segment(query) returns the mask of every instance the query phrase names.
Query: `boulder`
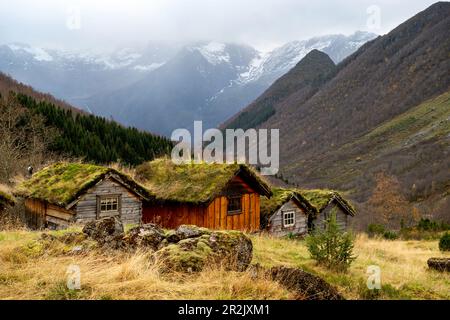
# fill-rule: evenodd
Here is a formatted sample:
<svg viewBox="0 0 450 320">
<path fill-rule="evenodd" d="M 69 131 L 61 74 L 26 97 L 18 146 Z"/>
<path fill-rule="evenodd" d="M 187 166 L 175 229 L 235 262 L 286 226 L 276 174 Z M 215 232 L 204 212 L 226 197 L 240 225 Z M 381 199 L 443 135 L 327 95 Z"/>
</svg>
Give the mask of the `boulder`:
<svg viewBox="0 0 450 320">
<path fill-rule="evenodd" d="M 450 258 L 429 258 L 427 262 L 429 268 L 432 269 L 437 270 L 442 272 L 447 271 L 445 272 L 450 272 Z"/>
<path fill-rule="evenodd" d="M 163 230 L 158 226 L 154 224 L 148 224 L 141 226 L 130 229 L 124 237 L 124 243 L 132 248 L 142 247 L 146 248 L 150 248 L 154 250 L 158 249 L 165 238 L 165 234 Z"/>
<path fill-rule="evenodd" d="M 301 299 L 312 300 L 344 300 L 343 296 L 336 289 L 321 278 L 297 268 L 281 267 L 272 267 L 268 272 L 273 280 L 278 282 L 289 290 L 294 290 Z"/>
<path fill-rule="evenodd" d="M 250 239 L 241 232 L 235 231 L 210 231 L 201 227 L 196 233 L 192 225 L 187 228 L 182 228 L 183 232 L 189 229 L 184 235 L 190 234 L 189 238 L 185 238 L 176 243 L 168 243 L 168 245 L 155 252 L 155 256 L 160 260 L 167 269 L 184 272 L 195 272 L 200 271 L 205 267 L 209 265 L 222 266 L 227 270 L 238 271 L 242 271 L 246 270 L 250 263 L 252 258 L 252 243 Z M 195 232 L 196 237 L 192 236 Z"/>
<path fill-rule="evenodd" d="M 42 233 L 40 239 L 38 239 L 39 245 L 53 254 L 80 254 L 85 253 L 89 251 L 98 247 L 98 242 L 94 240 L 89 239 L 87 235 L 81 232 L 66 232 L 68 233 L 59 234 L 55 235 L 46 233 Z"/>
<path fill-rule="evenodd" d="M 208 229 L 199 227 L 194 225 L 181 225 L 176 229 L 175 234 L 178 238 L 180 240 L 191 238 L 199 237 L 205 234 L 209 234 L 210 232 Z"/>
<path fill-rule="evenodd" d="M 86 235 L 99 243 L 100 245 L 105 246 L 112 248 L 119 248 L 123 245 L 124 229 L 122 222 L 118 218 L 114 217 L 109 217 L 97 220 L 88 222 L 84 227 L 82 231 Z"/>
<path fill-rule="evenodd" d="M 168 243 L 176 243 L 180 241 L 181 240 L 179 236 L 176 232 L 175 230 L 168 230 L 170 231 L 166 232 L 165 236 Z"/>
</svg>

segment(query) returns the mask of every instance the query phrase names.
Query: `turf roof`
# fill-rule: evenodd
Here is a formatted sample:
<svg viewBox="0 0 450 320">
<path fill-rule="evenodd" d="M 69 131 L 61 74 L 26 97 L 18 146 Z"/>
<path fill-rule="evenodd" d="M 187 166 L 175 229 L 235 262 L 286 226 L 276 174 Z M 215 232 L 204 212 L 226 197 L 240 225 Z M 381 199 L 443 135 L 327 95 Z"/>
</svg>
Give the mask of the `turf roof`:
<svg viewBox="0 0 450 320">
<path fill-rule="evenodd" d="M 272 197 L 269 199 L 265 198 L 261 198 L 260 207 L 261 205 L 261 215 L 269 217 L 273 214 L 279 209 L 287 202 L 293 198 L 300 203 L 305 207 L 306 207 L 309 212 L 315 214 L 316 210 L 305 198 L 294 189 L 278 188 L 272 188 Z"/>
<path fill-rule="evenodd" d="M 206 203 L 212 200 L 221 193 L 231 179 L 238 174 L 242 175 L 247 181 L 253 182 L 252 187 L 265 196 L 270 196 L 271 192 L 268 185 L 255 171 L 245 164 L 193 163 L 175 164 L 169 159 L 164 158 L 145 163 L 137 167 L 137 176 L 139 180 L 157 199 L 169 201 L 193 203 Z"/>
<path fill-rule="evenodd" d="M 18 186 L 15 193 L 20 196 L 42 200 L 57 205 L 66 207 L 74 201 L 86 191 L 100 181 L 108 174 L 115 174 L 133 190 L 142 196 L 149 196 L 148 192 L 126 175 L 116 170 L 109 168 L 90 164 L 74 163 L 57 163 L 41 170 L 33 175 L 30 179 L 25 181 Z"/>
<path fill-rule="evenodd" d="M 333 190 L 323 189 L 298 189 L 297 192 L 301 194 L 305 198 L 316 208 L 319 213 L 326 208 L 330 201 L 334 198 L 347 210 L 349 214 L 354 215 L 356 214 L 356 211 L 352 204 L 343 197 L 341 196 L 339 192 Z"/>
</svg>

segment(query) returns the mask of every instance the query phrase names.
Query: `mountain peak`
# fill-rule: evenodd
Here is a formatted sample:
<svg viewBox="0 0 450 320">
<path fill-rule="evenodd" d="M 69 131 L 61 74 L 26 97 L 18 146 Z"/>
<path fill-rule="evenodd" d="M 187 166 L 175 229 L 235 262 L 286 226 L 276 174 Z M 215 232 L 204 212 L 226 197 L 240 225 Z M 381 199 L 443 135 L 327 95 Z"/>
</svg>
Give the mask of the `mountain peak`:
<svg viewBox="0 0 450 320">
<path fill-rule="evenodd" d="M 319 76 L 323 76 L 331 72 L 335 67 L 335 65 L 331 58 L 325 53 L 316 49 L 313 49 L 292 69 L 283 77 L 290 77 L 292 76 L 299 77 L 306 81 L 313 81 Z"/>
<path fill-rule="evenodd" d="M 332 63 L 334 66 L 334 63 L 329 56 L 325 53 L 317 49 L 314 49 L 310 51 L 299 63 L 323 63 L 321 62 Z"/>
</svg>

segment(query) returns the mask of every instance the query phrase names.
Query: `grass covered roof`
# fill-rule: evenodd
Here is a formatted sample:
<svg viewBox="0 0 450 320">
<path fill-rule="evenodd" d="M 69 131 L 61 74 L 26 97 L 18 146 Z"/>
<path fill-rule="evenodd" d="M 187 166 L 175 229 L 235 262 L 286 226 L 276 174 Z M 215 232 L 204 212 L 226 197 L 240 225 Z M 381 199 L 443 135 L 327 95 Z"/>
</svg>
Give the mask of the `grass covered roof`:
<svg viewBox="0 0 450 320">
<path fill-rule="evenodd" d="M 294 189 L 278 188 L 272 188 L 272 197 L 269 199 L 265 198 L 261 198 L 260 207 L 261 215 L 269 217 L 282 207 L 285 203 L 293 199 L 308 211 L 308 213 L 316 213 L 316 209 L 300 194 Z"/>
<path fill-rule="evenodd" d="M 352 204 L 343 197 L 337 191 L 325 189 L 299 189 L 296 191 L 309 201 L 316 209 L 319 212 L 326 208 L 326 207 L 333 198 L 340 203 L 342 207 L 347 210 L 350 215 L 355 215 L 356 211 Z"/>
<path fill-rule="evenodd" d="M 139 180 L 157 199 L 169 201 L 193 203 L 206 203 L 212 200 L 221 193 L 231 179 L 237 175 L 239 175 L 257 191 L 261 194 L 266 196 L 270 196 L 271 192 L 268 185 L 255 171 L 245 164 L 194 163 L 174 164 L 170 159 L 164 158 L 144 163 L 137 167 L 136 171 L 136 175 Z"/>
<path fill-rule="evenodd" d="M 109 174 L 114 174 L 131 189 L 143 197 L 149 196 L 148 192 L 142 187 L 126 175 L 114 169 L 97 165 L 78 163 L 58 163 L 47 167 L 37 172 L 29 179 L 20 184 L 16 189 L 15 193 L 20 196 L 42 200 L 57 205 L 66 207 Z"/>
<path fill-rule="evenodd" d="M 15 204 L 16 200 L 14 197 L 7 189 L 0 186 L 0 208 L 8 206 L 12 206 Z"/>
</svg>

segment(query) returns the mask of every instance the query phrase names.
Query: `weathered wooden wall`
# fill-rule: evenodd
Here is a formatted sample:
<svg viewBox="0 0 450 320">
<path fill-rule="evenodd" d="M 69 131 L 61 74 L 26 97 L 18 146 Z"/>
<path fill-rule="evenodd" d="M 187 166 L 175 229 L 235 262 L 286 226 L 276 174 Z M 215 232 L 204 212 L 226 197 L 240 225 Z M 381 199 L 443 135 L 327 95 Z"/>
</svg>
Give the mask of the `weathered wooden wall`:
<svg viewBox="0 0 450 320">
<path fill-rule="evenodd" d="M 145 203 L 143 207 L 143 223 L 155 223 L 160 225 L 165 228 L 175 228 L 183 224 L 191 224 L 212 229 L 223 230 L 230 230 L 253 231 L 259 230 L 260 218 L 259 204 L 260 202 L 259 194 L 254 193 L 250 194 L 244 194 L 242 197 L 242 214 L 228 215 L 227 210 L 228 198 L 225 196 L 220 196 L 214 199 L 208 206 L 202 205 L 171 203 L 158 204 L 150 203 Z"/>
<path fill-rule="evenodd" d="M 143 223 L 155 223 L 160 225 L 165 228 L 175 228 L 183 224 L 191 224 L 212 229 L 225 230 L 255 231 L 260 229 L 260 195 L 253 190 L 244 180 L 239 177 L 235 177 L 220 194 L 209 205 L 198 205 L 183 203 L 169 203 L 167 202 L 163 204 L 145 203 L 143 207 Z M 229 195 L 242 195 L 242 211 L 240 214 L 228 215 L 227 208 Z"/>
<path fill-rule="evenodd" d="M 343 230 L 347 228 L 348 224 L 348 216 L 344 211 L 340 205 L 335 201 L 337 200 L 333 200 L 326 208 L 319 213 L 317 217 L 313 220 L 313 224 L 314 228 L 324 229 L 324 223 L 328 218 L 331 214 L 334 208 L 336 211 L 336 218 L 338 226 Z"/>
<path fill-rule="evenodd" d="M 308 231 L 308 217 L 305 211 L 301 208 L 291 199 L 290 201 L 286 203 L 270 218 L 269 223 L 268 231 L 273 235 L 279 237 L 285 236 L 289 234 L 298 235 L 305 235 Z M 283 222 L 283 212 L 288 211 L 295 211 L 295 225 L 291 227 L 284 227 Z"/>
<path fill-rule="evenodd" d="M 27 226 L 33 229 L 38 229 L 44 227 L 46 223 L 45 216 L 47 207 L 46 203 L 39 200 L 31 199 L 26 199 L 24 203 L 25 205 L 25 217 Z"/>
<path fill-rule="evenodd" d="M 102 181 L 91 189 L 85 194 L 83 195 L 74 208 L 76 215 L 76 221 L 82 223 L 99 218 L 114 215 L 119 216 L 123 223 L 140 223 L 142 212 L 142 202 L 140 198 L 112 178 L 109 178 Z M 108 215 L 97 212 L 97 196 L 106 196 L 108 195 L 116 195 L 120 196 L 120 204 L 118 213 Z"/>
</svg>

